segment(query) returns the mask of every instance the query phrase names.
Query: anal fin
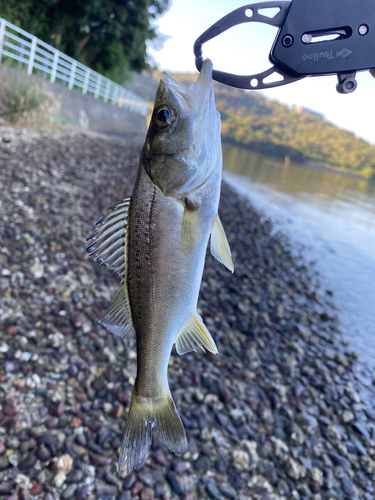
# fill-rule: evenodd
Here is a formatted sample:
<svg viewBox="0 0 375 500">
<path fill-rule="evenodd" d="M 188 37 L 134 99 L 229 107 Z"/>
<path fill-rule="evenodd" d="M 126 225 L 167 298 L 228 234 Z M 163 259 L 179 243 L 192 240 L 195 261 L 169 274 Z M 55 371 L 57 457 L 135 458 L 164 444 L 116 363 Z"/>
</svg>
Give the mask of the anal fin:
<svg viewBox="0 0 375 500">
<path fill-rule="evenodd" d="M 232 259 L 231 254 L 230 248 L 225 234 L 224 229 L 218 215 L 217 215 L 213 222 L 213 226 L 211 234 L 211 243 L 210 247 L 212 255 L 221 263 L 227 267 L 233 274 L 234 271 L 234 267 Z"/>
<path fill-rule="evenodd" d="M 102 325 L 115 335 L 121 338 L 123 338 L 134 329 L 132 319 L 130 304 L 128 294 L 126 281 L 122 286 L 109 306 L 102 316 L 99 322 Z"/>
<path fill-rule="evenodd" d="M 203 322 L 202 318 L 197 314 L 188 319 L 188 320 L 183 327 L 178 336 L 176 342 L 176 350 L 181 355 L 192 351 L 196 351 L 195 344 L 196 344 L 205 352 L 206 349 L 214 354 L 218 353 L 217 347 L 211 335 Z"/>
</svg>

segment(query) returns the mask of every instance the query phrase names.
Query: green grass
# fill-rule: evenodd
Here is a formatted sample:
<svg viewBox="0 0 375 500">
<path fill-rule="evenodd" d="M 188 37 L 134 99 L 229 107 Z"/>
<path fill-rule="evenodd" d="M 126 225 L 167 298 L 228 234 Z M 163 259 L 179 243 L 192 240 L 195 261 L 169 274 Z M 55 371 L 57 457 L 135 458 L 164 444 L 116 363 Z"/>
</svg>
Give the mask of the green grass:
<svg viewBox="0 0 375 500">
<path fill-rule="evenodd" d="M 23 82 L 10 87 L 7 104 L 8 112 L 8 119 L 13 122 L 17 120 L 19 116 L 26 112 L 35 111 L 42 105 L 46 98 L 45 93 L 38 85 L 32 82 Z"/>
</svg>

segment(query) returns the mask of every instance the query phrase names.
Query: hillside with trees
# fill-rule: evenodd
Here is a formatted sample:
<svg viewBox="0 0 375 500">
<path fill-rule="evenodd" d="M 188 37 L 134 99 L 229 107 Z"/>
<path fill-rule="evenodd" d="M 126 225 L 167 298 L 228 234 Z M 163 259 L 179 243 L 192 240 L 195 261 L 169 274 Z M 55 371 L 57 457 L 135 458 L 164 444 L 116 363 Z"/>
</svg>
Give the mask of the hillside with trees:
<svg viewBox="0 0 375 500">
<path fill-rule="evenodd" d="M 243 147 L 253 151 L 281 158 L 289 156 L 291 160 L 299 163 L 312 162 L 326 167 L 340 170 L 361 176 L 366 178 L 375 179 L 375 146 L 357 137 L 351 132 L 341 129 L 322 118 L 311 113 L 302 113 L 278 102 L 267 98 L 257 92 L 248 92 L 215 82 L 216 105 L 221 114 L 222 124 L 222 136 L 223 142 Z M 153 75 L 137 75 L 131 84 L 131 88 L 140 95 L 149 100 L 153 99 L 161 73 L 155 71 Z M 188 85 L 197 79 L 196 74 L 180 73 L 172 75 L 178 80 Z"/>
</svg>

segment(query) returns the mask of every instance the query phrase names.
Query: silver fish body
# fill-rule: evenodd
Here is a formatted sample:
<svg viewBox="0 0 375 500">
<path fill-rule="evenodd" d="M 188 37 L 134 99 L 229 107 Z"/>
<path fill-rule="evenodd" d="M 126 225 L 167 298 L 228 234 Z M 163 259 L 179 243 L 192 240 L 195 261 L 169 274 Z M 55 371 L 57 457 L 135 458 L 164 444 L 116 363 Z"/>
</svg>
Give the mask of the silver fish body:
<svg viewBox="0 0 375 500">
<path fill-rule="evenodd" d="M 211 251 L 215 257 L 233 271 L 229 247 L 218 214 L 222 165 L 219 114 L 215 108 L 212 80 L 212 63 L 207 59 L 203 64 L 198 81 L 188 89 L 165 73 L 157 91 L 153 115 L 140 161 L 138 176 L 131 200 L 126 200 L 102 220 L 103 224 L 92 236 L 96 241 L 88 248 L 96 258 L 115 270 L 122 280 L 122 285 L 116 297 L 102 317 L 101 323 L 114 333 L 122 337 L 132 329 L 136 331 L 137 347 L 137 377 L 133 393 L 119 461 L 119 471 L 128 472 L 141 462 L 151 445 L 153 431 L 171 451 L 181 454 L 187 450 L 186 435 L 169 390 L 167 374 L 168 364 L 173 343 L 180 354 L 195 350 L 195 344 L 216 354 L 216 345 L 197 312 L 197 303 L 208 241 L 211 234 Z"/>
</svg>

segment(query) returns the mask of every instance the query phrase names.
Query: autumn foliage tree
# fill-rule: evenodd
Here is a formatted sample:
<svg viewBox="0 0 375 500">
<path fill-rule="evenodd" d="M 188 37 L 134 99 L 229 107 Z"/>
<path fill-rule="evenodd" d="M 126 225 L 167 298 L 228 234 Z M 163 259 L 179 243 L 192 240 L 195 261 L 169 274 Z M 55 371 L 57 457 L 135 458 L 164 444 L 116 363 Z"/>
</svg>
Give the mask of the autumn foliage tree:
<svg viewBox="0 0 375 500">
<path fill-rule="evenodd" d="M 169 6 L 169 0 L 0 0 L 0 16 L 13 23 L 68 55 L 121 84 L 131 71 L 140 71 L 146 67 L 146 41 L 157 38 L 157 33 L 153 23 Z"/>
</svg>

